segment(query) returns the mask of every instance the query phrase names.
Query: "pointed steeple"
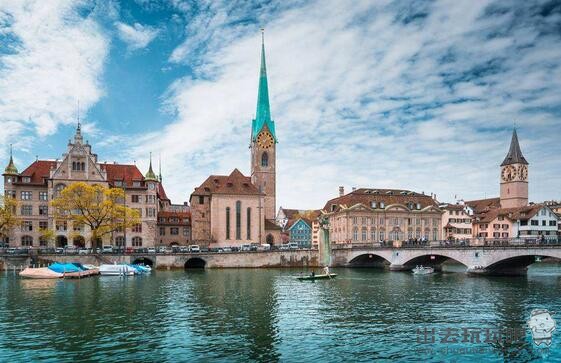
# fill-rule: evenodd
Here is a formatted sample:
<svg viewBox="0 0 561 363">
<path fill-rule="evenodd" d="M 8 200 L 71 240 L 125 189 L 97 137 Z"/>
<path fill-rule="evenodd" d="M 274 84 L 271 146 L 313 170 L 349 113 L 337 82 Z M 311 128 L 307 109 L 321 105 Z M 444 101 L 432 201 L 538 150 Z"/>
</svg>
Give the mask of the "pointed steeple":
<svg viewBox="0 0 561 363">
<path fill-rule="evenodd" d="M 18 171 L 13 161 L 13 155 L 12 144 L 10 144 L 10 158 L 8 166 L 5 169 L 5 173 L 3 174 L 12 175 L 17 175 L 18 173 Z"/>
<path fill-rule="evenodd" d="M 527 160 L 524 157 L 520 148 L 520 147 L 517 135 L 516 128 L 514 128 L 510 145 L 509 151 L 501 165 L 502 166 L 514 164 L 528 164 Z"/>
<path fill-rule="evenodd" d="M 81 124 L 79 120 L 78 121 L 76 131 L 74 138 L 74 142 L 75 144 L 78 143 L 82 144 L 83 142 L 83 137 L 81 133 Z"/>
<path fill-rule="evenodd" d="M 159 169 L 159 173 L 158 178 L 161 184 L 162 181 L 162 177 L 161 164 L 161 154 L 159 154 L 159 165 L 158 163 Z"/>
<path fill-rule="evenodd" d="M 145 180 L 150 181 L 158 181 L 158 179 L 153 170 L 152 165 L 152 154 L 150 151 L 150 160 L 149 169 L 145 176 Z"/>
<path fill-rule="evenodd" d="M 268 88 L 268 82 L 267 78 L 265 54 L 264 39 L 264 29 L 261 29 L 262 35 L 261 63 L 260 70 L 256 116 L 252 123 L 252 140 L 255 138 L 266 124 L 270 132 L 276 141 L 276 138 L 274 126 L 274 122 L 271 117 Z"/>
</svg>

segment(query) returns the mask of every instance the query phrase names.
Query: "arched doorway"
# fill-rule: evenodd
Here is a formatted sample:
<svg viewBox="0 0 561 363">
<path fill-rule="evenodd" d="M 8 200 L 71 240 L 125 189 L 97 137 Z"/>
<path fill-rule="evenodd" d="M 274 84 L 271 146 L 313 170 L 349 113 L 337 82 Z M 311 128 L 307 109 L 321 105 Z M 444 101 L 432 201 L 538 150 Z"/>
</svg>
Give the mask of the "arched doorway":
<svg viewBox="0 0 561 363">
<path fill-rule="evenodd" d="M 154 262 L 150 259 L 145 257 L 138 257 L 140 258 L 136 258 L 132 263 L 134 264 L 138 264 L 152 267 L 154 266 Z"/>
<path fill-rule="evenodd" d="M 201 269 L 205 268 L 206 264 L 206 261 L 201 258 L 195 257 L 187 260 L 184 265 L 185 269 Z"/>
<path fill-rule="evenodd" d="M 78 248 L 84 248 L 85 246 L 85 238 L 82 236 L 75 236 L 73 240 L 73 245 Z"/>
<path fill-rule="evenodd" d="M 267 243 L 271 245 L 275 244 L 274 243 L 274 238 L 272 234 L 268 234 L 266 237 L 266 243 Z"/>
<path fill-rule="evenodd" d="M 65 236 L 60 235 L 56 237 L 56 247 L 66 247 L 68 243 L 67 237 Z"/>
</svg>

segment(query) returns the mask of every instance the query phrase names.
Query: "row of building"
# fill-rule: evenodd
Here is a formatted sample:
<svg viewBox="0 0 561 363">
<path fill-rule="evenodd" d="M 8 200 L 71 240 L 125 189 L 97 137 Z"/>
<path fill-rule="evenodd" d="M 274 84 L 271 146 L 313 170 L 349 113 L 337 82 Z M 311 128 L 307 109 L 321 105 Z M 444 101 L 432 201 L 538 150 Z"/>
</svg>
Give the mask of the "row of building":
<svg viewBox="0 0 561 363">
<path fill-rule="evenodd" d="M 559 232 L 559 203 L 528 203 L 528 164 L 521 151 L 515 129 L 509 151 L 500 168 L 500 197 L 448 204 L 439 202 L 435 196 L 408 190 L 377 188 L 355 188 L 348 194 L 340 187 L 338 196 L 327 201 L 321 210 L 276 209 L 276 151 L 278 140 L 270 110 L 264 41 L 262 41 L 256 114 L 250 128 L 250 176 L 245 176 L 236 168 L 228 175 L 211 175 L 191 193 L 188 203 L 173 204 L 166 194 L 161 174 L 153 171 L 151 157 L 148 171 L 144 174 L 135 165 L 100 162 L 88 141 L 84 141 L 79 122 L 73 138 L 60 158 L 49 160 L 36 160 L 19 173 L 10 151 L 10 161 L 4 172 L 4 194 L 18 200 L 17 214 L 22 224 L 1 236 L 3 242 L 13 246 L 37 247 L 74 245 L 80 247 L 91 247 L 90 232 L 83 226 L 76 226 L 56 220 L 49 203 L 68 185 L 77 181 L 124 189 L 126 197 L 124 203 L 141 214 L 141 222 L 132 228 L 111 234 L 103 243 L 130 248 L 197 244 L 202 247 L 230 247 L 253 243 L 277 245 L 284 243 L 294 243 L 303 248 L 318 248 L 322 234 L 320 223 L 327 229 L 330 242 L 338 244 L 359 243 L 384 243 L 399 241 L 417 242 L 522 237 L 556 238 Z M 48 229 L 54 231 L 55 241 L 45 240 L 43 232 Z"/>
</svg>

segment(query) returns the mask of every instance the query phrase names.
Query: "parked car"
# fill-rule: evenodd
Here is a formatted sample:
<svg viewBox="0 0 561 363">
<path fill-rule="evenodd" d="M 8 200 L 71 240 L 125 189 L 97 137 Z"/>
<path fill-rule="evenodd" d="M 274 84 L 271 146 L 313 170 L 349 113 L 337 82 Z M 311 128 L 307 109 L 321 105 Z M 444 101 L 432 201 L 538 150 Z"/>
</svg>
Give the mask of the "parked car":
<svg viewBox="0 0 561 363">
<path fill-rule="evenodd" d="M 282 244 L 280 247 L 280 250 L 289 250 L 290 248 L 290 246 L 287 242 L 286 244 Z"/>
<path fill-rule="evenodd" d="M 166 247 L 162 246 L 158 247 L 157 251 L 159 252 L 157 253 L 166 253 Z"/>
<path fill-rule="evenodd" d="M 189 251 L 193 253 L 199 253 L 200 251 L 200 247 L 197 245 L 190 245 L 189 247 Z"/>
<path fill-rule="evenodd" d="M 224 252 L 231 252 L 233 251 L 231 247 L 225 247 L 221 250 Z"/>
<path fill-rule="evenodd" d="M 299 248 L 298 244 L 293 242 L 294 243 L 289 243 L 289 249 L 294 250 L 298 249 Z"/>
<path fill-rule="evenodd" d="M 76 247 L 72 246 L 67 246 L 65 249 L 65 253 L 68 254 L 76 254 L 78 251 Z"/>
<path fill-rule="evenodd" d="M 146 251 L 147 253 L 151 253 L 155 254 L 156 252 L 156 248 L 154 247 L 148 247 Z"/>
<path fill-rule="evenodd" d="M 90 250 L 86 248 L 81 248 L 78 250 L 78 254 L 81 255 L 85 255 L 90 253 Z"/>
<path fill-rule="evenodd" d="M 179 249 L 181 253 L 188 253 L 189 251 L 189 247 L 185 246 L 180 246 Z"/>
<path fill-rule="evenodd" d="M 65 249 L 61 247 L 57 247 L 54 252 L 56 253 L 54 254 L 63 254 L 65 250 L 63 250 Z"/>
<path fill-rule="evenodd" d="M 17 250 L 15 249 L 17 248 L 8 248 L 6 251 L 6 253 L 11 254 L 15 254 Z"/>
<path fill-rule="evenodd" d="M 251 251 L 251 245 L 247 244 L 245 244 L 241 246 L 240 250 L 243 252 Z"/>
<path fill-rule="evenodd" d="M 259 251 L 267 251 L 271 250 L 271 245 L 269 244 L 261 244 L 258 248 Z"/>
<path fill-rule="evenodd" d="M 125 253 L 128 254 L 134 253 L 135 251 L 133 247 L 126 247 L 125 249 Z"/>
<path fill-rule="evenodd" d="M 102 251 L 100 252 L 105 253 L 113 253 L 113 246 L 111 245 L 104 245 L 106 246 L 102 246 Z"/>
<path fill-rule="evenodd" d="M 258 251 L 258 249 L 260 245 L 259 243 L 251 243 L 250 246 L 250 250 L 253 251 Z"/>
</svg>

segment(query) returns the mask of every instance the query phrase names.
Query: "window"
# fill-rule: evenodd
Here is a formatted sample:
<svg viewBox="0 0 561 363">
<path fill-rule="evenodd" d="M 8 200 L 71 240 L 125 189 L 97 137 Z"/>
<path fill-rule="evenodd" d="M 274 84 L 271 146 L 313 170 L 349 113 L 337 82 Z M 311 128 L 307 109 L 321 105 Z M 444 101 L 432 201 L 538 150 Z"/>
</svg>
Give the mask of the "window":
<svg viewBox="0 0 561 363">
<path fill-rule="evenodd" d="M 133 187 L 137 188 L 141 186 L 141 185 L 140 181 L 133 181 Z"/>
<path fill-rule="evenodd" d="M 230 207 L 226 207 L 226 239 L 230 239 Z"/>
<path fill-rule="evenodd" d="M 380 231 L 379 234 L 380 241 L 381 240 L 385 240 L 385 233 L 384 231 Z"/>
<path fill-rule="evenodd" d="M 154 195 L 146 195 L 146 199 L 145 197 L 146 203 L 150 203 L 152 204 L 156 202 L 156 196 Z"/>
<path fill-rule="evenodd" d="M 159 234 L 162 236 L 166 235 L 165 234 L 165 227 L 160 227 L 159 230 Z"/>
<path fill-rule="evenodd" d="M 372 201 L 371 204 L 371 208 L 377 208 L 377 202 L 376 201 Z"/>
<path fill-rule="evenodd" d="M 58 184 L 55 186 L 55 190 L 54 197 L 59 197 L 60 195 L 60 194 L 65 187 L 65 185 L 63 184 Z"/>
<path fill-rule="evenodd" d="M 366 241 L 367 239 L 367 229 L 368 228 L 364 227 L 362 229 L 361 235 L 362 241 Z"/>
<path fill-rule="evenodd" d="M 132 203 L 139 203 L 139 195 L 132 195 L 131 198 Z"/>
<path fill-rule="evenodd" d="M 269 161 L 268 155 L 267 152 L 264 152 L 262 155 L 261 162 L 261 166 L 264 167 L 268 167 Z"/>
<path fill-rule="evenodd" d="M 247 227 L 246 225 L 247 231 L 247 239 L 250 240 L 251 238 L 251 208 L 248 207 L 246 213 L 248 214 L 246 215 L 247 221 L 246 220 Z"/>
<path fill-rule="evenodd" d="M 41 236 L 40 238 L 39 236 L 39 246 L 44 247 L 46 247 L 48 244 L 48 242 L 46 238 Z"/>
<path fill-rule="evenodd" d="M 72 162 L 72 170 L 75 171 L 85 171 L 85 163 L 83 162 L 74 162 L 76 161 Z"/>
<path fill-rule="evenodd" d="M 124 247 L 125 245 L 125 237 L 123 236 L 117 236 L 115 240 L 115 245 L 119 247 Z"/>
<path fill-rule="evenodd" d="M 31 178 L 29 177 L 22 177 L 22 182 L 25 183 L 29 183 L 31 182 Z"/>
<path fill-rule="evenodd" d="M 42 201 L 47 201 L 48 199 L 48 193 L 46 192 L 39 192 L 39 200 Z"/>
<path fill-rule="evenodd" d="M 141 233 L 142 231 L 142 224 L 140 223 L 135 225 L 132 228 L 132 232 L 134 232 Z"/>
<path fill-rule="evenodd" d="M 23 221 L 21 225 L 21 231 L 28 232 L 33 230 L 33 226 L 32 221 Z"/>
<path fill-rule="evenodd" d="M 115 181 L 115 186 L 120 187 L 124 186 L 123 185 L 123 181 Z"/>
<path fill-rule="evenodd" d="M 142 238 L 140 237 L 133 237 L 132 240 L 132 246 L 135 247 L 141 247 L 142 245 Z"/>
<path fill-rule="evenodd" d="M 383 217 L 381 217 L 380 220 L 380 225 L 384 225 L 385 222 Z"/>
<path fill-rule="evenodd" d="M 376 239 L 376 230 L 375 228 L 371 228 L 370 231 L 370 239 L 373 241 L 377 240 Z"/>
<path fill-rule="evenodd" d="M 32 198 L 32 192 L 30 191 L 21 191 L 21 200 L 31 200 Z"/>
<path fill-rule="evenodd" d="M 358 229 L 359 228 L 355 227 L 353 229 L 353 241 L 357 241 L 358 239 Z"/>
<path fill-rule="evenodd" d="M 39 215 L 48 215 L 48 206 L 46 205 L 40 205 L 39 208 Z"/>
<path fill-rule="evenodd" d="M 549 226 L 555 226 L 557 225 L 557 221 L 553 220 L 550 220 L 549 222 Z"/>
<path fill-rule="evenodd" d="M 185 237 L 189 237 L 190 233 L 190 231 L 188 227 L 184 227 L 183 230 L 183 236 Z"/>
<path fill-rule="evenodd" d="M 46 230 L 48 227 L 48 222 L 46 221 L 39 221 L 39 230 Z"/>
<path fill-rule="evenodd" d="M 199 196 L 198 200 L 199 204 L 202 204 L 200 205 L 204 204 L 204 196 Z"/>
<path fill-rule="evenodd" d="M 9 197 L 16 198 L 16 191 L 14 190 L 5 190 L 5 196 Z"/>
<path fill-rule="evenodd" d="M 33 238 L 30 236 L 22 236 L 21 239 L 21 245 L 25 247 L 29 247 L 33 246 Z"/>
<path fill-rule="evenodd" d="M 537 226 L 539 225 L 539 221 L 535 220 L 531 220 L 531 225 L 533 226 Z"/>
<path fill-rule="evenodd" d="M 546 221 L 544 220 L 542 220 L 542 226 L 546 226 Z"/>
<path fill-rule="evenodd" d="M 241 201 L 237 201 L 236 204 L 236 239 L 239 240 L 241 239 Z"/>
<path fill-rule="evenodd" d="M 66 231 L 67 229 L 67 222 L 65 221 L 57 221 L 56 223 L 56 227 L 55 227 L 57 231 Z"/>
<path fill-rule="evenodd" d="M 21 208 L 21 215 L 27 216 L 31 216 L 32 214 L 32 206 L 30 205 L 22 205 Z"/>
<path fill-rule="evenodd" d="M 154 208 L 146 208 L 146 216 L 149 217 L 155 217 L 156 215 L 156 209 Z"/>
<path fill-rule="evenodd" d="M 380 208 L 383 208 L 381 209 L 385 208 L 385 203 L 384 202 L 380 202 Z"/>
<path fill-rule="evenodd" d="M 175 227 L 171 227 L 173 228 L 170 228 L 170 235 L 179 235 L 179 228 Z"/>
</svg>

